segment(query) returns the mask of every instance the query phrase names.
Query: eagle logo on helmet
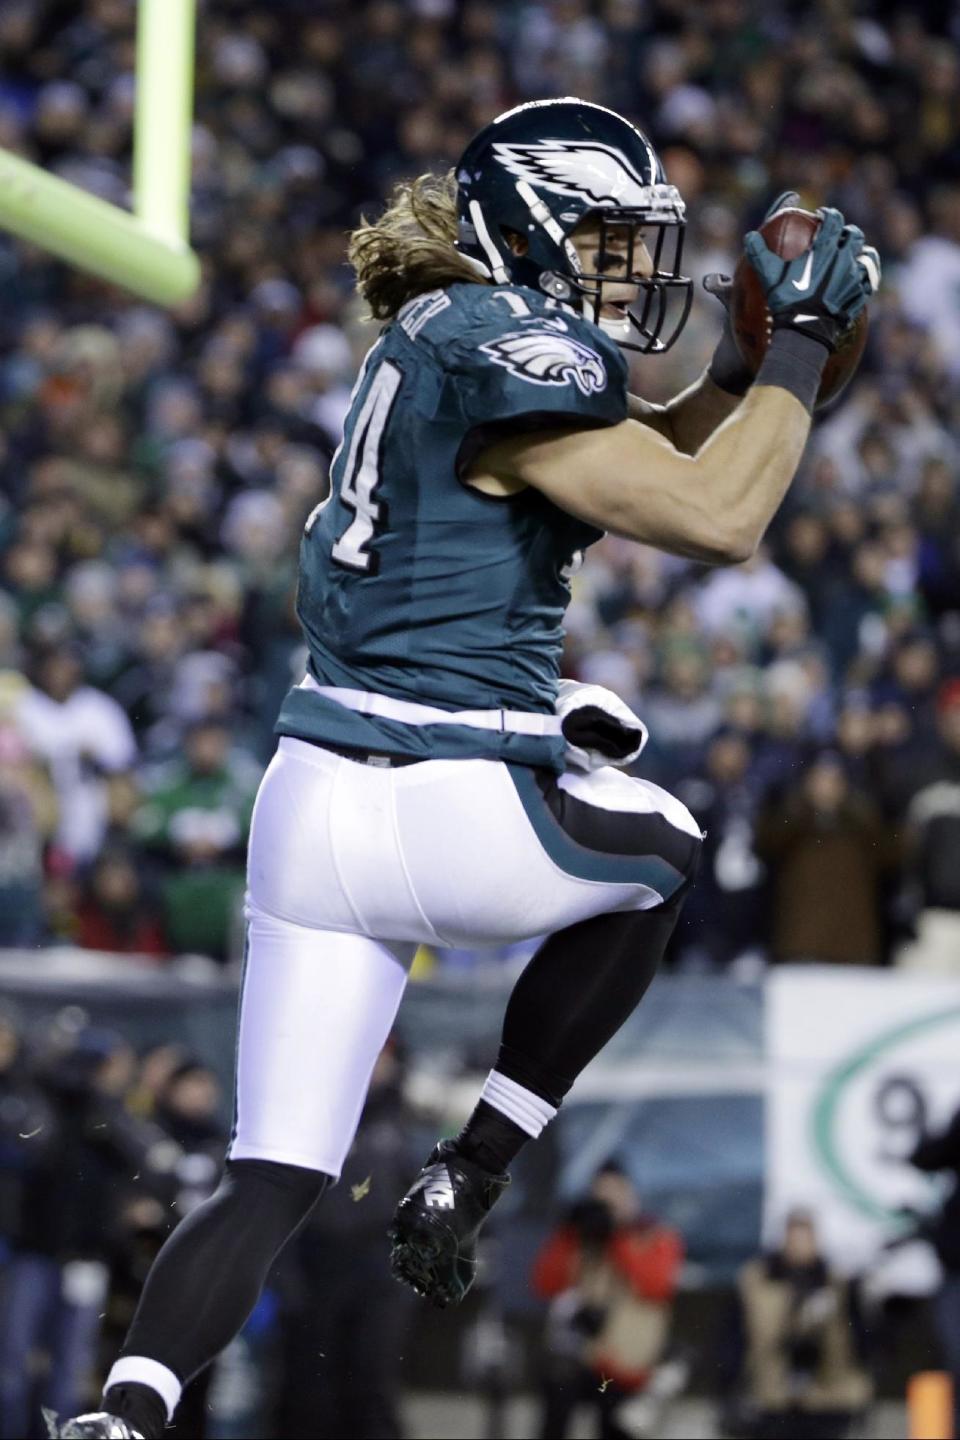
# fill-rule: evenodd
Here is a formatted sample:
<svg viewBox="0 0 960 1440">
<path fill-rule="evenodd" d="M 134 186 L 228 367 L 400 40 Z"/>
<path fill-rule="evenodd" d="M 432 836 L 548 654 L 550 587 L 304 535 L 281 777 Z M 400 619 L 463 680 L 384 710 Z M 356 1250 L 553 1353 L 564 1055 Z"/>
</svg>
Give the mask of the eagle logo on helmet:
<svg viewBox="0 0 960 1440">
<path fill-rule="evenodd" d="M 573 383 L 586 396 L 603 390 L 607 383 L 607 374 L 599 355 L 588 346 L 570 336 L 551 330 L 540 330 L 514 331 L 479 346 L 479 350 L 495 363 L 505 368 L 519 378 L 533 384 L 558 386 Z"/>
<path fill-rule="evenodd" d="M 651 183 L 638 173 L 621 151 L 599 142 L 558 140 L 530 143 L 495 143 L 492 148 L 497 159 L 511 174 L 539 188 L 563 195 L 577 196 L 596 205 L 616 205 L 622 207 L 646 207 L 651 201 Z M 657 174 L 657 162 L 651 151 L 651 174 Z"/>
</svg>

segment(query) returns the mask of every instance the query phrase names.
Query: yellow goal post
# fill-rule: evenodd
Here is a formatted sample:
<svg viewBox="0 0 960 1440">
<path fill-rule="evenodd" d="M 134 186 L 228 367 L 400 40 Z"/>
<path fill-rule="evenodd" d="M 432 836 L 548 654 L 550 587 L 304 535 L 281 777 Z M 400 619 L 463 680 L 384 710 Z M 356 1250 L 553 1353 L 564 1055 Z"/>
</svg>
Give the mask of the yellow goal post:
<svg viewBox="0 0 960 1440">
<path fill-rule="evenodd" d="M 191 297 L 200 282 L 200 261 L 189 245 L 189 206 L 196 14 L 196 0 L 139 0 L 137 16 L 136 83 L 133 140 L 133 204 L 132 213 L 93 195 L 10 152 L 0 149 L 0 227 L 76 266 L 151 301 L 170 306 Z"/>
</svg>

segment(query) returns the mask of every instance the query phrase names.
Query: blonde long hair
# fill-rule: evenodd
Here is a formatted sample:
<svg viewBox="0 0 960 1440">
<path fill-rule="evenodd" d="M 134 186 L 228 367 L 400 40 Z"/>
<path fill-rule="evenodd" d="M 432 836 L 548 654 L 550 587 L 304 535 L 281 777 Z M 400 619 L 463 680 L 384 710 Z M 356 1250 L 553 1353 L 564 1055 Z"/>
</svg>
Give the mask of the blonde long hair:
<svg viewBox="0 0 960 1440">
<path fill-rule="evenodd" d="M 385 214 L 372 223 L 364 219 L 349 237 L 348 258 L 356 272 L 359 289 L 376 320 L 390 320 L 405 303 L 420 294 L 458 282 L 487 283 L 471 262 L 454 248 L 457 235 L 457 188 L 453 169 L 444 175 L 425 174 L 396 186 Z"/>
</svg>

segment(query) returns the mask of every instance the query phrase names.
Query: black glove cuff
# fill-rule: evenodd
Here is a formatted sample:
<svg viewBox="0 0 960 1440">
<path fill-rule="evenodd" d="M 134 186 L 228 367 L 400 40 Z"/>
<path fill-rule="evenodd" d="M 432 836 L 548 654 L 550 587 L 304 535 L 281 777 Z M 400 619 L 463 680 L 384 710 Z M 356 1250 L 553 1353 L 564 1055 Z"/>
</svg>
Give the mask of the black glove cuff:
<svg viewBox="0 0 960 1440">
<path fill-rule="evenodd" d="M 741 397 L 746 394 L 753 380 L 753 376 L 741 357 L 731 330 L 729 317 L 725 322 L 720 338 L 708 367 L 707 373 L 711 381 L 720 389 L 733 396 Z"/>
<path fill-rule="evenodd" d="M 836 319 L 825 312 L 805 315 L 802 323 L 798 323 L 794 310 L 772 316 L 773 331 L 780 329 L 787 329 L 814 339 L 823 345 L 831 354 L 835 351 L 837 338 L 840 332 L 840 325 Z"/>
<path fill-rule="evenodd" d="M 765 356 L 756 377 L 756 385 L 774 385 L 787 390 L 812 414 L 821 382 L 822 372 L 830 353 L 824 344 L 808 335 L 793 330 L 775 329 Z"/>
</svg>

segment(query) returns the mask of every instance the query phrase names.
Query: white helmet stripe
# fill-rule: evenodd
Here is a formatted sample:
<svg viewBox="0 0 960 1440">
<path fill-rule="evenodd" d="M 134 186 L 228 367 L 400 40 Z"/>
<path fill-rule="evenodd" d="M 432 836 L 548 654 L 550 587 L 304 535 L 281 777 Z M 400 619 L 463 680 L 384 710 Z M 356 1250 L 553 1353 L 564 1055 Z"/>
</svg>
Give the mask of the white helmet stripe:
<svg viewBox="0 0 960 1440">
<path fill-rule="evenodd" d="M 468 208 L 471 219 L 476 231 L 478 240 L 488 259 L 493 280 L 498 284 L 510 283 L 508 273 L 488 231 L 481 207 L 477 200 L 471 199 Z"/>
</svg>

